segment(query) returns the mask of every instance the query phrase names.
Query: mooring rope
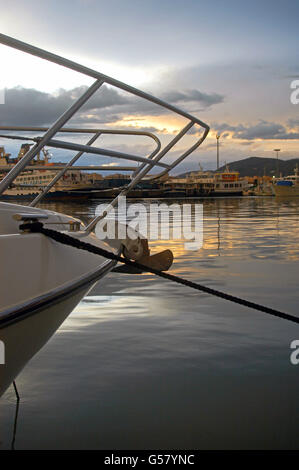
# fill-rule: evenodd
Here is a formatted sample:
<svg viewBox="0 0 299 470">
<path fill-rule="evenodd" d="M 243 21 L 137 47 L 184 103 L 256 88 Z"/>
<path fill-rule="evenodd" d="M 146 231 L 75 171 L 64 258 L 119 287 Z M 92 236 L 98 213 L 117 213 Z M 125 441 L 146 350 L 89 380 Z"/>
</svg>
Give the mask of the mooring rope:
<svg viewBox="0 0 299 470">
<path fill-rule="evenodd" d="M 44 228 L 42 223 L 38 222 L 20 224 L 20 229 L 36 233 L 40 233 L 60 243 L 90 252 L 101 256 L 124 264 L 156 275 L 163 278 L 215 296 L 265 313 L 286 320 L 296 323 L 299 323 L 299 317 L 279 311 L 275 309 L 228 294 L 202 285 L 166 272 L 155 269 L 142 264 L 137 261 L 132 261 L 104 249 L 85 242 L 61 232 Z"/>
</svg>

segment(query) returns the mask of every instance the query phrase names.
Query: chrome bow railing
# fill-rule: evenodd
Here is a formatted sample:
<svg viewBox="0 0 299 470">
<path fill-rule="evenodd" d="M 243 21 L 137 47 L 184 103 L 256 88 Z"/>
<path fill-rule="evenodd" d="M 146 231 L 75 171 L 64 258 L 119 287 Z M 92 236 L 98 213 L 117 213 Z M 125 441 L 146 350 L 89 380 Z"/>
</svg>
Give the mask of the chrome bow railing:
<svg viewBox="0 0 299 470">
<path fill-rule="evenodd" d="M 62 167 L 61 165 L 56 166 L 52 164 L 48 167 L 44 165 L 40 166 L 36 164 L 33 166 L 27 165 L 24 170 L 43 170 L 58 171 L 57 175 L 47 184 L 30 204 L 30 206 L 35 206 L 68 171 L 73 170 L 106 171 L 111 171 L 112 167 L 109 165 L 90 165 L 84 166 L 74 165 L 82 155 L 91 153 L 131 160 L 142 162 L 147 164 L 150 159 L 151 161 L 161 148 L 161 143 L 158 137 L 149 132 L 132 130 L 97 129 L 71 128 L 61 128 L 58 133 L 85 134 L 94 134 L 88 141 L 87 145 L 83 145 L 51 139 L 48 141 L 47 146 L 64 149 L 70 149 L 72 150 L 81 149 L 68 163 Z M 154 149 L 147 158 L 139 157 L 110 150 L 96 148 L 90 146 L 102 135 L 110 135 L 141 136 L 151 138 L 156 144 Z M 0 126 L 0 130 L 24 132 L 43 132 L 49 129 L 44 127 L 10 126 Z M 30 140 L 36 142 L 40 141 L 40 137 L 35 137 L 37 138 L 6 135 L 1 134 L 0 138 L 11 138 L 21 140 Z M 113 166 L 113 170 L 124 171 L 128 171 L 137 172 L 139 167 L 133 166 L 121 166 Z M 4 167 L 0 166 L 0 171 L 10 171 Z M 161 167 L 167 168 L 167 164 L 160 164 Z"/>
<path fill-rule="evenodd" d="M 47 128 L 38 127 L 34 128 L 10 126 L 1 127 L 2 130 L 13 131 L 28 131 L 45 132 L 41 137 L 28 138 L 34 141 L 33 147 L 23 156 L 0 182 L 0 195 L 9 187 L 14 180 L 30 163 L 37 154 L 46 146 L 77 151 L 76 155 L 69 162 L 57 175 L 51 182 L 34 200 L 30 205 L 36 205 L 51 188 L 72 166 L 84 153 L 99 155 L 111 158 L 122 159 L 142 163 L 137 167 L 113 167 L 113 170 L 127 168 L 133 171 L 131 182 L 123 189 L 118 197 L 110 204 L 111 208 L 115 205 L 119 196 L 125 194 L 146 176 L 151 179 L 161 177 L 170 171 L 201 145 L 209 131 L 209 126 L 197 118 L 168 103 L 153 96 L 94 70 L 62 57 L 2 34 L 0 34 L 0 43 L 78 72 L 95 79 L 94 83 L 61 115 L 51 127 Z M 160 141 L 154 134 L 137 131 L 130 131 L 90 129 L 76 129 L 64 127 L 75 114 L 104 83 L 151 102 L 188 120 L 188 122 L 178 134 L 173 137 L 171 141 L 162 148 Z M 147 158 L 92 146 L 99 136 L 104 133 L 130 135 L 147 135 L 155 140 L 157 147 Z M 162 158 L 169 154 L 194 125 L 203 128 L 203 132 L 199 139 L 190 147 L 184 151 L 170 164 L 160 162 Z M 77 132 L 92 133 L 93 137 L 85 145 L 53 139 L 56 134 L 62 132 Z M 159 167 L 163 169 L 159 174 L 147 175 L 153 167 Z M 92 228 L 99 218 L 96 218 L 88 228 Z M 97 168 L 106 170 L 105 165 Z M 80 167 L 86 169 L 88 167 Z"/>
</svg>

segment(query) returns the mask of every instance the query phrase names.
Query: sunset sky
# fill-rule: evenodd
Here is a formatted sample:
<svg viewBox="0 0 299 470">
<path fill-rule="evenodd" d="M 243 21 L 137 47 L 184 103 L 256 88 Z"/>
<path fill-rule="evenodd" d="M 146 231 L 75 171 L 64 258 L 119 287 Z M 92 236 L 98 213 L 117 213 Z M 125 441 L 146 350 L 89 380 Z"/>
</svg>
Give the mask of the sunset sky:
<svg viewBox="0 0 299 470">
<path fill-rule="evenodd" d="M 273 148 L 281 148 L 281 159 L 299 157 L 299 106 L 291 103 L 291 82 L 299 78 L 298 22 L 299 14 L 299 2 L 295 0 L 276 1 L 254 0 L 249 2 L 212 0 L 208 3 L 200 0 L 129 0 L 71 0 L 50 1 L 40 0 L 12 0 L 8 3 L 1 0 L 0 32 L 71 59 L 153 94 L 194 115 L 210 125 L 212 131 L 203 145 L 179 169 L 197 169 L 200 161 L 205 169 L 215 168 L 216 156 L 215 136 L 218 131 L 221 135 L 220 159 L 222 163 L 253 156 L 274 157 Z M 0 104 L 0 124 L 48 125 L 55 120 L 92 81 L 79 74 L 21 53 L 0 45 L 1 70 L 0 88 L 5 88 L 5 104 Z M 117 89 L 104 86 L 72 123 L 76 125 L 144 129 L 157 132 L 163 143 L 183 126 L 182 120 L 135 100 L 131 100 Z M 118 141 L 115 148 L 141 155 L 149 150 L 148 142 L 130 140 L 122 144 Z M 16 143 L 1 140 L 0 144 L 13 152 L 16 148 Z M 197 135 L 190 135 L 185 144 L 193 143 Z"/>
</svg>

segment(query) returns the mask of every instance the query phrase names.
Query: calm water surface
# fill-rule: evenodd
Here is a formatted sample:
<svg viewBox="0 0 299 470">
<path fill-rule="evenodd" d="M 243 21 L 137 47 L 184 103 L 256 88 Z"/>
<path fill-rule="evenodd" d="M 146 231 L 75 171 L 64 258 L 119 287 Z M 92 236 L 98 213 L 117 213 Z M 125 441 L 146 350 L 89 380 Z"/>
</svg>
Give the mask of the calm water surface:
<svg viewBox="0 0 299 470">
<path fill-rule="evenodd" d="M 193 449 L 299 449 L 299 367 L 290 363 L 290 341 L 299 338 L 299 326 L 148 275 L 130 275 L 111 273 L 91 291 L 73 312 L 46 346 L 26 367 L 16 381 L 22 398 L 19 410 L 15 445 L 16 449 Z M 184 240 L 151 243 L 152 253 L 168 247 L 174 251 L 175 259 L 171 272 L 215 288 L 298 315 L 299 243 L 299 199 L 251 198 L 233 198 L 193 202 L 204 204 L 204 246 L 198 251 L 185 251 Z M 10 388 L 1 400 L 0 409 L 1 424 L 0 449 L 10 448 L 13 435 L 15 404 L 14 391 Z M 47 203 L 45 207 L 76 215 L 87 220 L 93 213 L 98 201 L 81 204 Z"/>
</svg>

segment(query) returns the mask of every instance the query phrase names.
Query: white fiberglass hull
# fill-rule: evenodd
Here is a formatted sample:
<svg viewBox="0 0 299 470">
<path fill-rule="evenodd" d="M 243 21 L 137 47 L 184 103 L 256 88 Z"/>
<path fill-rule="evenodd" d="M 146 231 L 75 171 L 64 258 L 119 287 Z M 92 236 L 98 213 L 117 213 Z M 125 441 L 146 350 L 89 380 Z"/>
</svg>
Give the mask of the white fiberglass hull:
<svg viewBox="0 0 299 470">
<path fill-rule="evenodd" d="M 0 397 L 27 363 L 51 337 L 70 313 L 94 284 L 111 270 L 115 262 L 99 256 L 58 243 L 39 233 L 21 233 L 11 225 L 12 215 L 16 209 L 22 213 L 23 207 L 6 204 L 0 212 L 0 250 L 1 254 L 0 275 L 0 337 L 2 348 L 4 352 L 4 364 L 0 364 Z M 73 234 L 94 245 L 109 249 L 107 245 L 91 235 L 86 236 L 80 232 Z M 50 218 L 55 224 L 55 219 L 66 217 L 48 212 Z"/>
<path fill-rule="evenodd" d="M 0 338 L 3 342 L 5 346 L 5 364 L 0 366 L 0 396 L 3 394 L 27 363 L 43 346 L 51 337 L 86 293 L 86 288 L 70 298 L 67 298 L 54 305 L 50 305 L 39 312 L 19 322 L 11 324 L 0 330 Z"/>
<path fill-rule="evenodd" d="M 45 344 L 52 336 L 76 306 L 92 287 L 96 281 L 88 281 L 88 284 L 67 293 L 52 301 L 40 308 L 30 311 L 22 318 L 0 329 L 0 338 L 3 342 L 5 346 L 5 364 L 0 366 L 0 396 L 2 395 L 28 362 Z M 107 268 L 102 274 L 103 275 L 107 272 Z"/>
</svg>

